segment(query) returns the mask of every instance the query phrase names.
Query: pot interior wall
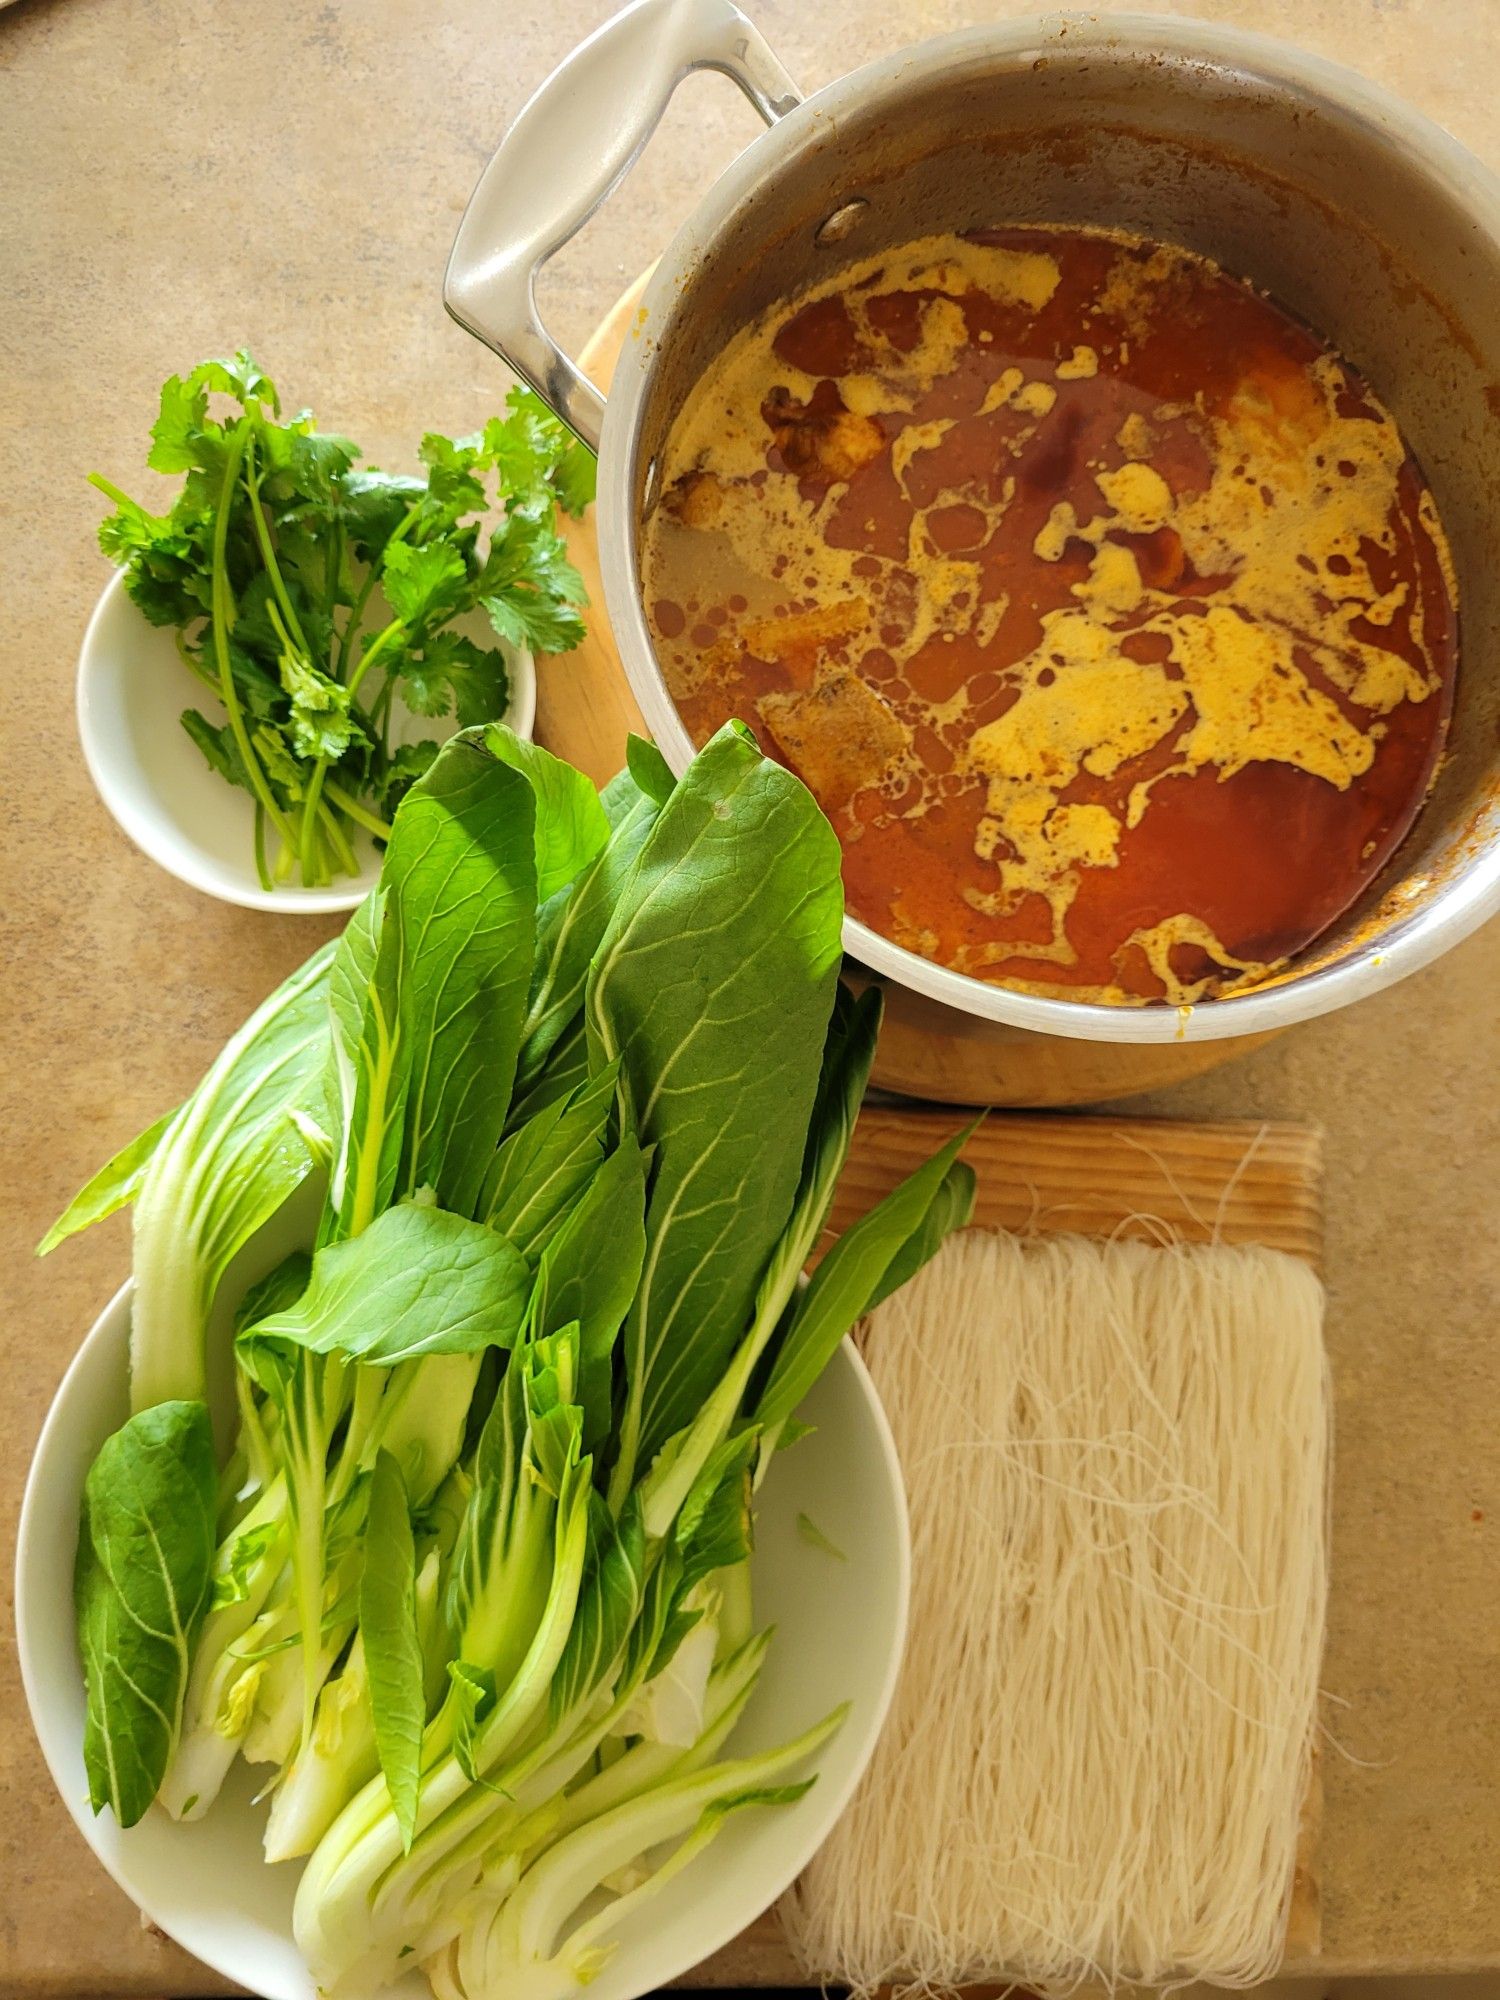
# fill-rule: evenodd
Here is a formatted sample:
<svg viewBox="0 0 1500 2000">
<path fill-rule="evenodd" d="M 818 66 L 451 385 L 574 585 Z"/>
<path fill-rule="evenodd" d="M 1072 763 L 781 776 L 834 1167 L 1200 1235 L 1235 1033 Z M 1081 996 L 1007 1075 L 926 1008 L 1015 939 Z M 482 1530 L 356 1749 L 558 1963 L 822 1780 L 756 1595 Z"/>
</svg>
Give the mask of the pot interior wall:
<svg viewBox="0 0 1500 2000">
<path fill-rule="evenodd" d="M 650 465 L 683 398 L 729 335 L 769 305 L 872 251 L 925 234 L 1019 220 L 1119 227 L 1189 246 L 1262 286 L 1360 367 L 1398 418 L 1428 477 L 1453 546 L 1460 590 L 1460 670 L 1449 752 L 1414 830 L 1360 903 L 1315 951 L 1318 966 L 1399 935 L 1499 824 L 1494 751 L 1500 732 L 1500 567 L 1493 561 L 1493 525 L 1500 520 L 1500 248 L 1465 205 L 1466 195 L 1391 146 L 1375 125 L 1242 71 L 1141 51 L 1096 35 L 1080 48 L 1062 42 L 1001 56 L 961 44 L 942 73 L 911 72 L 831 116 L 816 97 L 742 162 L 749 183 L 727 212 L 712 195 L 668 254 L 682 285 L 669 324 L 657 332 L 634 469 L 637 514 Z M 819 223 L 856 196 L 868 203 L 856 228 L 835 245 L 816 243 Z"/>
</svg>

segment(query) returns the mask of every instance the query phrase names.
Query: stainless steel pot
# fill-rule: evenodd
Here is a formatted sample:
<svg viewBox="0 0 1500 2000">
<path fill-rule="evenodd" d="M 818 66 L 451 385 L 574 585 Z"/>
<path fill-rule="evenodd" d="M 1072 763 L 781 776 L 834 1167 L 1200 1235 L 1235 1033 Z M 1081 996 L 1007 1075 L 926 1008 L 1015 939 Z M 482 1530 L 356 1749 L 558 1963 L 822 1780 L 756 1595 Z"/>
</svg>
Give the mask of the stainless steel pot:
<svg viewBox="0 0 1500 2000">
<path fill-rule="evenodd" d="M 756 30 L 727 0 L 639 0 L 579 47 L 522 111 L 481 179 L 458 231 L 444 291 L 452 315 L 505 358 L 599 453 L 598 533 L 606 606 L 635 697 L 669 762 L 680 772 L 694 752 L 654 656 L 639 596 L 638 538 L 662 442 L 684 396 L 731 333 L 776 300 L 889 243 L 999 221 L 1059 221 L 1114 226 L 1186 244 L 1260 284 L 1339 346 L 1393 410 L 1424 465 L 1452 542 L 1460 583 L 1462 656 L 1449 753 L 1414 830 L 1358 906 L 1274 984 L 1191 1010 L 1115 1008 L 1036 997 L 961 975 L 907 952 L 851 917 L 846 950 L 886 980 L 978 1021 L 1109 1043 L 1215 1040 L 1284 1027 L 1378 990 L 1435 958 L 1500 908 L 1500 562 L 1500 183 L 1439 128 L 1349 71 L 1261 36 L 1203 22 L 1140 16 L 1062 16 L 967 30 L 879 60 L 804 100 Z M 682 78 L 703 67 L 729 75 L 769 125 L 709 190 L 661 258 L 605 403 L 542 326 L 533 293 L 536 270 L 582 226 L 631 167 Z"/>
</svg>

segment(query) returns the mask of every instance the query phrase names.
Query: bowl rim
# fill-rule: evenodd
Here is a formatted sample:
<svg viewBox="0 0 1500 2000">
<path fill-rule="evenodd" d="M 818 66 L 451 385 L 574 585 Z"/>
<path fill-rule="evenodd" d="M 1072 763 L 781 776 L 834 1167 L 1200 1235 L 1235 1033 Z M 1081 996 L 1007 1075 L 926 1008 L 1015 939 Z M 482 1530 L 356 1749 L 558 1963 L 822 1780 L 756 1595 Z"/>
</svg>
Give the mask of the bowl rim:
<svg viewBox="0 0 1500 2000">
<path fill-rule="evenodd" d="M 229 1981 L 244 1984 L 247 1968 L 197 1940 L 189 1945 L 176 1935 L 171 1914 L 142 1898 L 121 1853 L 121 1831 L 110 1816 L 92 1814 L 85 1798 L 74 1798 L 54 1750 L 45 1694 L 60 1663 L 42 1659 L 43 1643 L 29 1609 L 49 1588 L 44 1566 L 57 1555 L 42 1548 L 37 1518 L 42 1506 L 43 1468 L 56 1453 L 69 1421 L 68 1407 L 82 1377 L 98 1362 L 89 1350 L 107 1341 L 119 1322 L 122 1348 L 128 1343 L 128 1318 L 135 1280 L 127 1278 L 108 1300 L 73 1353 L 50 1402 L 31 1455 L 18 1516 L 14 1573 L 14 1622 L 21 1681 L 32 1730 L 56 1792 L 93 1857 L 137 1909 L 181 1949 Z M 840 1784 L 813 1787 L 820 1809 L 801 1839 L 787 1845 L 778 1867 L 776 1888 L 762 1901 L 706 1928 L 693 1963 L 701 1963 L 728 1944 L 787 1890 L 831 1831 L 868 1766 L 893 1701 L 905 1655 L 909 1621 L 912 1560 L 910 1518 L 903 1472 L 892 1428 L 868 1368 L 851 1336 L 845 1336 L 821 1381 L 839 1364 L 845 1368 L 852 1392 L 873 1425 L 880 1475 L 892 1502 L 896 1547 L 884 1551 L 884 1562 L 894 1561 L 895 1606 L 884 1669 L 869 1710 L 865 1738 Z M 686 1964 L 666 1977 L 676 1980 L 694 1968 Z M 100 1828 L 112 1830 L 114 1839 L 101 1839 Z M 64 1670 L 78 1672 L 75 1654 Z M 66 1556 L 71 1577 L 72 1550 Z"/>
<path fill-rule="evenodd" d="M 75 681 L 75 723 L 83 757 L 96 793 L 118 827 L 143 854 L 176 879 L 218 901 L 243 908 L 279 914 L 323 915 L 356 909 L 378 877 L 378 867 L 319 889 L 290 884 L 268 891 L 260 886 L 248 861 L 242 881 L 230 883 L 219 870 L 209 866 L 201 846 L 137 806 L 116 783 L 115 762 L 118 753 L 91 713 L 92 696 L 107 667 L 105 628 L 127 598 L 124 570 L 117 570 L 106 583 L 90 613 L 80 645 Z M 530 740 L 534 732 L 536 705 L 536 660 L 529 647 L 506 647 L 513 697 L 505 721 L 518 735 Z M 141 617 L 146 632 L 165 632 Z"/>
<path fill-rule="evenodd" d="M 925 79 L 998 63 L 1020 71 L 1039 63 L 1123 62 L 1162 70 L 1202 65 L 1261 84 L 1303 113 L 1329 116 L 1360 128 L 1463 211 L 1500 257 L 1500 177 L 1435 120 L 1351 67 L 1260 31 L 1207 20 L 1137 11 L 1104 16 L 1068 10 L 967 27 L 896 49 L 832 80 L 757 135 L 700 194 L 653 268 L 640 300 L 641 324 L 668 326 L 701 250 L 798 147 L 825 149 L 836 142 L 842 120 Z M 1455 874 L 1425 907 L 1350 945 L 1346 957 L 1319 965 L 1317 940 L 1285 971 L 1249 993 L 1187 1005 L 1120 1006 L 1055 998 L 981 980 L 911 952 L 854 916 L 844 917 L 845 952 L 872 973 L 968 1019 L 1070 1039 L 1119 1044 L 1213 1041 L 1262 1034 L 1318 1017 L 1388 987 L 1435 960 L 1500 911 L 1500 853 L 1490 869 Z M 633 500 L 637 437 L 660 339 L 626 341 L 605 404 L 599 459 L 598 545 L 605 602 L 632 694 L 674 772 L 680 774 L 696 749 L 668 692 L 646 624 L 639 577 L 639 521 Z M 1500 803 L 1476 824 L 1476 836 L 1494 847 L 1500 836 Z"/>
</svg>

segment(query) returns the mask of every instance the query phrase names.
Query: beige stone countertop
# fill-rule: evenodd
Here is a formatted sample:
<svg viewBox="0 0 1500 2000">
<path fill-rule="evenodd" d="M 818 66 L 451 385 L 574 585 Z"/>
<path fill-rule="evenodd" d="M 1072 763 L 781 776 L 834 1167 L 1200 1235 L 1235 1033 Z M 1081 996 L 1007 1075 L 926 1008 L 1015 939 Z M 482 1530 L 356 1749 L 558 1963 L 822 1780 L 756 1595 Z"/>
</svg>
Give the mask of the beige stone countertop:
<svg viewBox="0 0 1500 2000">
<path fill-rule="evenodd" d="M 440 276 L 460 209 L 498 134 L 532 88 L 607 10 L 588 0 L 20 0 L 0 14 L 0 443 L 4 1009 L 5 1431 L 0 1512 L 6 1594 L 23 1472 L 48 1402 L 79 1338 L 128 1269 L 128 1224 L 120 1217 L 38 1266 L 29 1247 L 78 1184 L 127 1137 L 182 1095 L 250 1007 L 327 932 L 320 921 L 239 912 L 180 886 L 129 845 L 93 794 L 73 730 L 73 672 L 83 623 L 108 574 L 92 534 L 102 506 L 84 476 L 98 467 L 143 493 L 146 434 L 164 374 L 246 342 L 294 402 L 361 440 L 376 463 L 408 465 L 423 428 L 474 429 L 504 392 L 503 370 L 443 316 Z M 1494 1194 L 1500 1158 L 1500 924 L 1393 991 L 1300 1029 L 1217 1074 L 1142 1102 L 1151 1113 L 1308 1119 L 1327 1128 L 1329 1326 L 1339 1424 L 1323 1850 L 1325 1960 L 1331 1971 L 1500 1968 L 1500 1242 Z M 186 1995 L 222 1989 L 187 1957 L 145 1929 L 93 1860 L 54 1794 L 24 1715 L 9 1608 L 0 1629 L 0 1996 Z M 1248 22 L 1352 63 L 1434 115 L 1479 154 L 1500 165 L 1500 6 L 1491 0 L 1224 0 L 1171 11 Z M 632 182 L 548 280 L 556 328 L 573 343 L 670 233 L 704 183 L 757 128 L 730 85 L 692 78 Z M 861 59 L 944 29 L 1026 10 L 1005 0 L 768 0 L 753 10 L 794 77 L 814 87 Z"/>
</svg>

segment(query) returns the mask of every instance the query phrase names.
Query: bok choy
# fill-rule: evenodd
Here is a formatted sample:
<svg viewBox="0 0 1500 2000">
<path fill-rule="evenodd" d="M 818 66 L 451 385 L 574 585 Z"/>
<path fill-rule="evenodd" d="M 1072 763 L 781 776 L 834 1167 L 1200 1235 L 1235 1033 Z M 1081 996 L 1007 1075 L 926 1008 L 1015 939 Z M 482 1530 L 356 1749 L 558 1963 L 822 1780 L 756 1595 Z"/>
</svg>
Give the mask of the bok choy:
<svg viewBox="0 0 1500 2000">
<path fill-rule="evenodd" d="M 345 931 L 254 1015 L 185 1106 L 133 1144 L 78 1197 L 53 1238 L 135 1199 L 137 1263 L 132 1420 L 102 1451 L 88 1482 L 77 1587 L 92 1796 L 129 1825 L 154 1800 L 179 1819 L 206 1812 L 237 1755 L 268 1766 L 268 1859 L 305 1859 L 294 1930 L 323 1994 L 364 2000 L 421 1961 L 442 2000 L 569 1996 L 606 1962 L 619 1921 L 694 1859 L 731 1812 L 799 1797 L 838 1713 L 783 1749 L 736 1759 L 729 1741 L 767 1656 L 748 1592 L 755 1488 L 841 1336 L 969 1217 L 973 1186 L 955 1138 L 803 1273 L 825 1230 L 879 1032 L 879 994 L 852 999 L 838 985 L 842 908 L 837 841 L 805 788 L 731 725 L 675 780 L 648 744 L 602 794 L 548 753 L 491 726 L 449 743 L 397 811 L 380 885 Z M 314 1174 L 323 1210 L 304 1247 L 231 1303 L 238 1440 L 218 1469 L 205 1400 L 207 1316 L 236 1251 Z"/>
</svg>

